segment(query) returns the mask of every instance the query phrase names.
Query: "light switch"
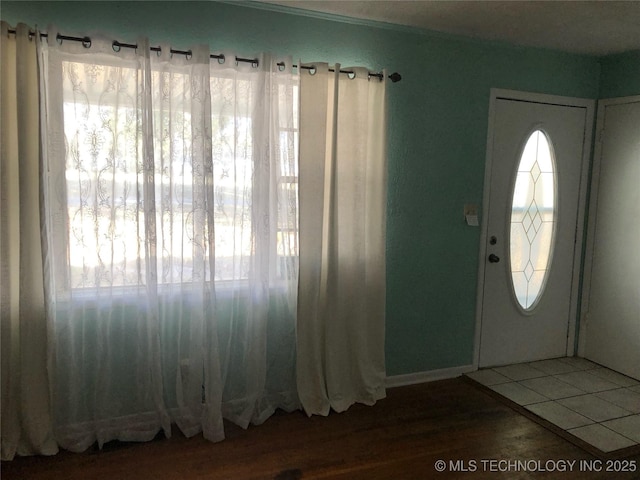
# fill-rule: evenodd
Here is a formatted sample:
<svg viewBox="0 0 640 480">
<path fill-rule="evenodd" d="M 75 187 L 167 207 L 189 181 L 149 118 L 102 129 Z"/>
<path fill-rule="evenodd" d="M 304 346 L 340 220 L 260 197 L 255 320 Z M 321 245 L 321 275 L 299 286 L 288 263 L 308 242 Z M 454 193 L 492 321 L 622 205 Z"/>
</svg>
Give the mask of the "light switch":
<svg viewBox="0 0 640 480">
<path fill-rule="evenodd" d="M 478 211 L 478 204 L 464 204 L 464 217 L 467 225 L 472 226 L 479 226 Z"/>
</svg>

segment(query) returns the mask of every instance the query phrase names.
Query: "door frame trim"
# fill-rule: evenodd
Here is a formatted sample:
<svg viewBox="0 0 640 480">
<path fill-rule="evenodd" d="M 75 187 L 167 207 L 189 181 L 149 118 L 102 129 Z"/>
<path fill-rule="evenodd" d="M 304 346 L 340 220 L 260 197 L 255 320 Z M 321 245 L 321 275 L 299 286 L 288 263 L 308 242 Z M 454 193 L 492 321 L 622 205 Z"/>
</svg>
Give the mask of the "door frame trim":
<svg viewBox="0 0 640 480">
<path fill-rule="evenodd" d="M 489 114 L 487 136 L 480 240 L 478 262 L 476 313 L 473 365 L 476 371 L 479 365 L 484 291 L 484 281 L 486 264 L 485 260 L 487 248 L 489 197 L 491 189 L 491 176 L 496 105 L 498 99 L 502 99 L 574 107 L 585 108 L 585 133 L 583 141 L 583 153 L 579 192 L 576 232 L 576 240 L 574 252 L 571 292 L 571 300 L 566 353 L 575 354 L 577 316 L 578 312 L 580 287 L 580 275 L 582 268 L 582 256 L 585 232 L 587 195 L 594 123 L 595 100 L 502 89 L 492 88 L 490 92 Z"/>
<path fill-rule="evenodd" d="M 588 333 L 588 321 L 591 287 L 593 259 L 595 247 L 595 238 L 597 218 L 597 211 L 600 175 L 602 159 L 602 142 L 605 123 L 605 117 L 606 107 L 634 103 L 640 103 L 640 95 L 632 95 L 634 96 L 618 97 L 598 100 L 595 130 L 594 150 L 592 164 L 592 171 L 590 183 L 589 206 L 586 231 L 585 255 L 581 301 L 580 318 L 578 324 L 578 354 L 583 357 L 586 352 L 586 344 Z"/>
</svg>

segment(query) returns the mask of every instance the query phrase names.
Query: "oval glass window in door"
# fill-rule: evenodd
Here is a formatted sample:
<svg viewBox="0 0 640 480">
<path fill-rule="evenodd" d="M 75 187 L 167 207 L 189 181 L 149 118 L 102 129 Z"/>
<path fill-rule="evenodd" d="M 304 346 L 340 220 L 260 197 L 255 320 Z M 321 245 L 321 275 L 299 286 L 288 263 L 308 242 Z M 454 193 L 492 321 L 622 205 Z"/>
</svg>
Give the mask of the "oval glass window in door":
<svg viewBox="0 0 640 480">
<path fill-rule="evenodd" d="M 556 205 L 556 176 L 554 156 L 550 140 L 542 130 L 536 130 L 529 137 L 520 158 L 514 186 L 511 212 L 510 235 L 510 264 L 514 293 L 518 303 L 526 312 L 534 309 L 544 290 L 552 255 L 557 210 Z"/>
</svg>

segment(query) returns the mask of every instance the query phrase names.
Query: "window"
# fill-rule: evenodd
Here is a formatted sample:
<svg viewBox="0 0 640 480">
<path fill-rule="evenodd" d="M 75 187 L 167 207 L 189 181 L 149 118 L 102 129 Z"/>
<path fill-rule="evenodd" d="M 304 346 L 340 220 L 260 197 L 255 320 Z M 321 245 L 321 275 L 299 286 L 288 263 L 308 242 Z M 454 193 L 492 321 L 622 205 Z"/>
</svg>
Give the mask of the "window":
<svg viewBox="0 0 640 480">
<path fill-rule="evenodd" d="M 542 294 L 550 265 L 556 218 L 556 181 L 553 151 L 549 140 L 543 131 L 537 129 L 528 138 L 519 162 L 514 188 L 511 213 L 510 244 L 510 262 L 514 292 L 519 305 L 525 310 L 532 310 Z"/>
<path fill-rule="evenodd" d="M 106 284 L 114 286 L 139 285 L 145 283 L 139 263 L 145 259 L 143 243 L 146 237 L 145 209 L 140 208 L 144 201 L 142 159 L 138 127 L 140 111 L 135 101 L 137 69 L 114 67 L 89 63 L 62 62 L 64 104 L 63 109 L 66 156 L 66 199 L 68 211 L 68 252 L 70 268 L 68 275 L 71 289 Z M 118 101 L 110 102 L 110 97 L 117 97 Z"/>
<path fill-rule="evenodd" d="M 297 274 L 298 234 L 297 207 L 298 85 L 276 81 L 277 99 L 269 114 L 274 124 L 256 118 L 263 85 L 252 72 L 222 71 L 212 68 L 208 77 L 211 108 L 202 107 L 207 94 L 202 82 L 183 70 L 160 64 L 152 70 L 151 117 L 147 116 L 141 95 L 142 74 L 135 64 L 126 66 L 66 61 L 62 65 L 66 154 L 65 186 L 68 221 L 69 284 L 72 289 L 145 285 L 154 268 L 158 284 L 176 285 L 200 281 L 228 282 L 248 279 L 255 270 L 256 256 L 268 259 L 270 281 L 289 279 Z M 258 162 L 267 162 L 267 174 Z M 267 129 L 277 128 L 276 136 Z"/>
</svg>

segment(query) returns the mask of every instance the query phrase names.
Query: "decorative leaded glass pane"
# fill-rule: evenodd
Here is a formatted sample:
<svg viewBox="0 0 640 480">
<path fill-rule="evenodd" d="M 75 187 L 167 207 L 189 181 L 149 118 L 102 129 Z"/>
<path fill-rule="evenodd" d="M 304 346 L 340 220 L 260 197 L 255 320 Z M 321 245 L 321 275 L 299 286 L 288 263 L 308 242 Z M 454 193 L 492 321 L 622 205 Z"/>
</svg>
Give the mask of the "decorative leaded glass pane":
<svg viewBox="0 0 640 480">
<path fill-rule="evenodd" d="M 526 310 L 532 310 L 542 293 L 549 270 L 556 219 L 556 178 L 552 148 L 546 134 L 539 129 L 532 133 L 527 141 L 520 159 L 515 181 L 511 213 L 510 244 L 510 265 L 514 290 L 517 301 Z"/>
</svg>

